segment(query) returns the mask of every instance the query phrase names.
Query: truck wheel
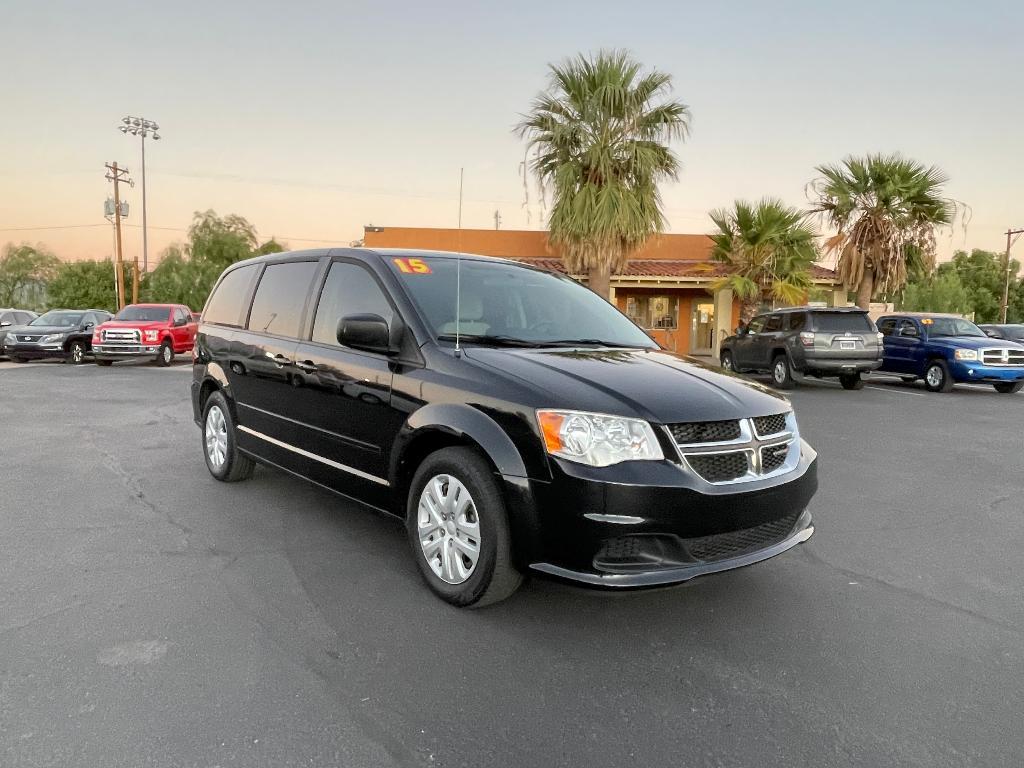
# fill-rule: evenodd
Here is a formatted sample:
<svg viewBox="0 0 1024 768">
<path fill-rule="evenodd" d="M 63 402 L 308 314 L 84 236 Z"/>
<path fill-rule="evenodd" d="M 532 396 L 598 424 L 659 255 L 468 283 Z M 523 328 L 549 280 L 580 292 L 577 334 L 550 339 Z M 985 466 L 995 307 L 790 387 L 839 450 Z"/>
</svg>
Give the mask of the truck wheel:
<svg viewBox="0 0 1024 768">
<path fill-rule="evenodd" d="M 222 393 L 218 391 L 210 395 L 204 406 L 202 445 L 207 467 L 213 477 L 223 482 L 234 482 L 250 478 L 256 466 L 253 460 L 241 454 L 237 448 L 236 431 L 226 399 Z"/>
<path fill-rule="evenodd" d="M 82 341 L 72 341 L 67 349 L 65 361 L 73 365 L 79 365 L 84 362 L 85 352 L 85 347 Z"/>
<path fill-rule="evenodd" d="M 865 383 L 858 372 L 851 374 L 844 374 L 840 376 L 840 383 L 844 390 L 858 390 L 863 389 Z"/>
<path fill-rule="evenodd" d="M 164 341 L 161 345 L 156 358 L 156 364 L 160 367 L 166 367 L 170 366 L 174 359 L 174 352 L 170 342 Z"/>
<path fill-rule="evenodd" d="M 14 363 L 22 364 L 28 361 L 27 360 L 27 359 L 22 357 L 12 356 L 11 359 Z"/>
<path fill-rule="evenodd" d="M 493 470 L 476 451 L 462 446 L 442 449 L 428 456 L 417 470 L 411 484 L 407 504 L 406 528 L 415 561 L 428 586 L 443 600 L 460 607 L 479 607 L 500 601 L 511 595 L 521 583 L 522 577 L 512 564 L 511 541 L 503 495 L 494 477 Z"/>
<path fill-rule="evenodd" d="M 927 391 L 947 393 L 953 389 L 954 382 L 949 372 L 948 367 L 943 360 L 933 360 L 928 365 L 925 372 L 925 384 Z"/>
<path fill-rule="evenodd" d="M 1019 392 L 1024 386 L 1024 382 L 1019 381 L 1017 382 L 1005 382 L 995 383 L 994 387 L 997 392 L 1003 394 L 1011 394 Z"/>
<path fill-rule="evenodd" d="M 775 387 L 781 389 L 790 389 L 794 387 L 794 381 L 791 366 L 788 357 L 785 353 L 778 353 L 773 360 L 771 369 L 772 381 Z"/>
<path fill-rule="evenodd" d="M 731 351 L 723 351 L 720 356 L 720 363 L 723 370 L 730 372 L 735 372 L 733 357 Z"/>
</svg>

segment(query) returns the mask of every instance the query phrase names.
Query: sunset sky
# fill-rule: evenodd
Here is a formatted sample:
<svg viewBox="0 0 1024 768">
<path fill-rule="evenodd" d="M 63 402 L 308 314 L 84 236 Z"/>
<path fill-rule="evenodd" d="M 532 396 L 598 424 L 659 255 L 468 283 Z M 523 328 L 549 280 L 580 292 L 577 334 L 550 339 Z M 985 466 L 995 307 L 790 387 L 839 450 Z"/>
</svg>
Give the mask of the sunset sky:
<svg viewBox="0 0 1024 768">
<path fill-rule="evenodd" d="M 525 146 L 510 130 L 546 81 L 546 65 L 581 51 L 618 46 L 675 77 L 676 95 L 693 109 L 693 137 L 677 147 L 685 167 L 678 182 L 662 188 L 672 232 L 710 232 L 707 210 L 740 199 L 774 195 L 801 206 L 815 166 L 853 153 L 897 151 L 943 168 L 951 178 L 946 193 L 974 210 L 968 228 L 941 236 L 943 252 L 962 247 L 1004 248 L 1006 228 L 1024 226 L 1024 44 L 1024 4 L 1018 0 L 932 1 L 786 2 L 435 2 L 209 2 L 122 3 L 6 1 L 0 11 L 0 242 L 43 243 L 64 258 L 107 257 L 112 233 L 101 212 L 109 190 L 103 162 L 117 160 L 139 181 L 139 141 L 116 131 L 122 115 L 141 115 L 159 122 L 163 140 L 147 144 L 151 265 L 164 246 L 183 237 L 194 210 L 245 215 L 265 239 L 274 236 L 295 248 L 348 243 L 362 235 L 362 225 L 455 226 L 460 166 L 465 168 L 464 227 L 493 227 L 496 209 L 505 228 L 539 228 L 545 224 L 533 184 L 526 207 L 519 168 Z M 126 196 L 133 205 L 125 240 L 128 259 L 141 252 L 141 193 L 139 185 Z"/>
</svg>

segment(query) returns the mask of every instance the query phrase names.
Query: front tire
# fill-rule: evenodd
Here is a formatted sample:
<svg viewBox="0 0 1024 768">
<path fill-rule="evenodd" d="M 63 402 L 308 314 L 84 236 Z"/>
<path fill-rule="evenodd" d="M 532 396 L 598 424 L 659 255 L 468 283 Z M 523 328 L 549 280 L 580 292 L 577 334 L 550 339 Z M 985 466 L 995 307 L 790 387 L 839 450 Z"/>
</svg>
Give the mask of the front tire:
<svg viewBox="0 0 1024 768">
<path fill-rule="evenodd" d="M 1024 386 L 1024 382 L 1019 381 L 1017 382 L 1005 382 L 995 383 L 993 386 L 998 393 L 1005 394 L 1011 394 L 1019 392 Z"/>
<path fill-rule="evenodd" d="M 66 362 L 73 365 L 81 365 L 84 361 L 86 351 L 84 343 L 80 341 L 72 341 L 67 349 L 66 358 Z"/>
<path fill-rule="evenodd" d="M 844 374 L 839 377 L 841 385 L 844 390 L 862 390 L 865 384 L 859 373 L 852 374 Z"/>
<path fill-rule="evenodd" d="M 723 351 L 720 356 L 720 363 L 722 369 L 728 372 L 736 372 L 733 359 L 733 354 L 729 351 Z"/>
<path fill-rule="evenodd" d="M 213 477 L 221 482 L 234 482 L 250 478 L 255 468 L 254 461 L 238 452 L 235 427 L 227 400 L 221 392 L 216 391 L 209 397 L 204 405 L 203 427 L 201 441 L 207 467 Z"/>
<path fill-rule="evenodd" d="M 160 367 L 166 367 L 170 366 L 174 359 L 174 352 L 170 342 L 165 340 L 160 347 L 155 362 Z"/>
<path fill-rule="evenodd" d="M 790 363 L 788 357 L 785 353 L 780 353 L 773 359 L 771 371 L 772 382 L 775 387 L 779 389 L 791 389 L 795 386 Z"/>
<path fill-rule="evenodd" d="M 954 382 L 949 372 L 948 367 L 943 360 L 933 360 L 928 365 L 925 372 L 925 386 L 928 391 L 947 393 L 953 389 Z"/>
<path fill-rule="evenodd" d="M 418 468 L 411 483 L 407 504 L 406 527 L 413 555 L 421 574 L 434 593 L 447 602 L 460 607 L 481 607 L 505 599 L 515 591 L 523 579 L 512 563 L 510 535 L 504 499 L 491 468 L 477 450 L 461 447 L 451 447 L 440 450 L 428 456 Z"/>
</svg>

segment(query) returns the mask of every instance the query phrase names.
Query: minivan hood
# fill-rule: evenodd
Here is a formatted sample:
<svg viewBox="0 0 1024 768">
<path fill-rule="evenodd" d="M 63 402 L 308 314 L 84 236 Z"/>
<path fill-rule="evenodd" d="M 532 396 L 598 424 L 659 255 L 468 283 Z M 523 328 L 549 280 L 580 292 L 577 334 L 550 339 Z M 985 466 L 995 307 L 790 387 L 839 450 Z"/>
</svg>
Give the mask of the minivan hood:
<svg viewBox="0 0 1024 768">
<path fill-rule="evenodd" d="M 791 410 L 788 400 L 772 390 L 717 370 L 691 359 L 664 350 L 575 348 L 541 349 L 495 348 L 471 346 L 462 348 L 466 358 L 502 374 L 514 377 L 537 391 L 538 407 L 551 407 L 635 417 L 658 423 L 723 420 L 775 414 Z"/>
</svg>

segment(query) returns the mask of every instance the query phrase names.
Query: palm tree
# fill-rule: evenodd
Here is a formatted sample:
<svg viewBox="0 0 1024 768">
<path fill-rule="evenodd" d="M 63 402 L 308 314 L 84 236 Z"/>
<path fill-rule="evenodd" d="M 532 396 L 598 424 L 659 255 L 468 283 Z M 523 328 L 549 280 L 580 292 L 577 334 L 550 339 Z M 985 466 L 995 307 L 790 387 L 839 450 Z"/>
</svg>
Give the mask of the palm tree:
<svg viewBox="0 0 1024 768">
<path fill-rule="evenodd" d="M 688 135 L 690 114 L 686 105 L 669 99 L 671 76 L 657 71 L 642 74 L 640 65 L 624 51 L 602 51 L 592 56 L 579 55 L 559 66 L 550 65 L 550 88 L 536 97 L 529 112 L 515 130 L 535 153 L 530 166 L 541 182 L 553 191 L 549 227 L 551 241 L 560 251 L 571 274 L 587 273 L 590 289 L 608 298 L 611 273 L 622 268 L 630 255 L 666 224 L 657 185 L 660 180 L 676 178 L 680 162 L 667 143 Z"/>
<path fill-rule="evenodd" d="M 713 242 L 712 259 L 726 265 L 729 274 L 711 285 L 714 290 L 731 289 L 741 302 L 741 320 L 747 323 L 767 297 L 786 304 L 797 304 L 803 301 L 811 284 L 810 268 L 818 256 L 814 230 L 805 223 L 805 214 L 773 198 L 765 198 L 753 205 L 745 201 L 736 201 L 733 209 L 719 209 L 711 212 L 710 217 L 719 230 L 710 236 Z"/>
<path fill-rule="evenodd" d="M 942 171 L 896 154 L 865 157 L 848 157 L 838 165 L 819 166 L 816 170 L 822 176 L 809 185 L 815 198 L 811 211 L 820 214 L 838 232 L 825 243 L 828 250 L 838 255 L 838 273 L 847 288 L 856 289 L 858 306 L 866 309 L 875 293 L 896 293 L 907 283 L 908 265 L 930 273 L 935 262 L 935 227 L 951 224 L 958 205 L 941 194 L 943 185 L 948 180 Z"/>
</svg>

